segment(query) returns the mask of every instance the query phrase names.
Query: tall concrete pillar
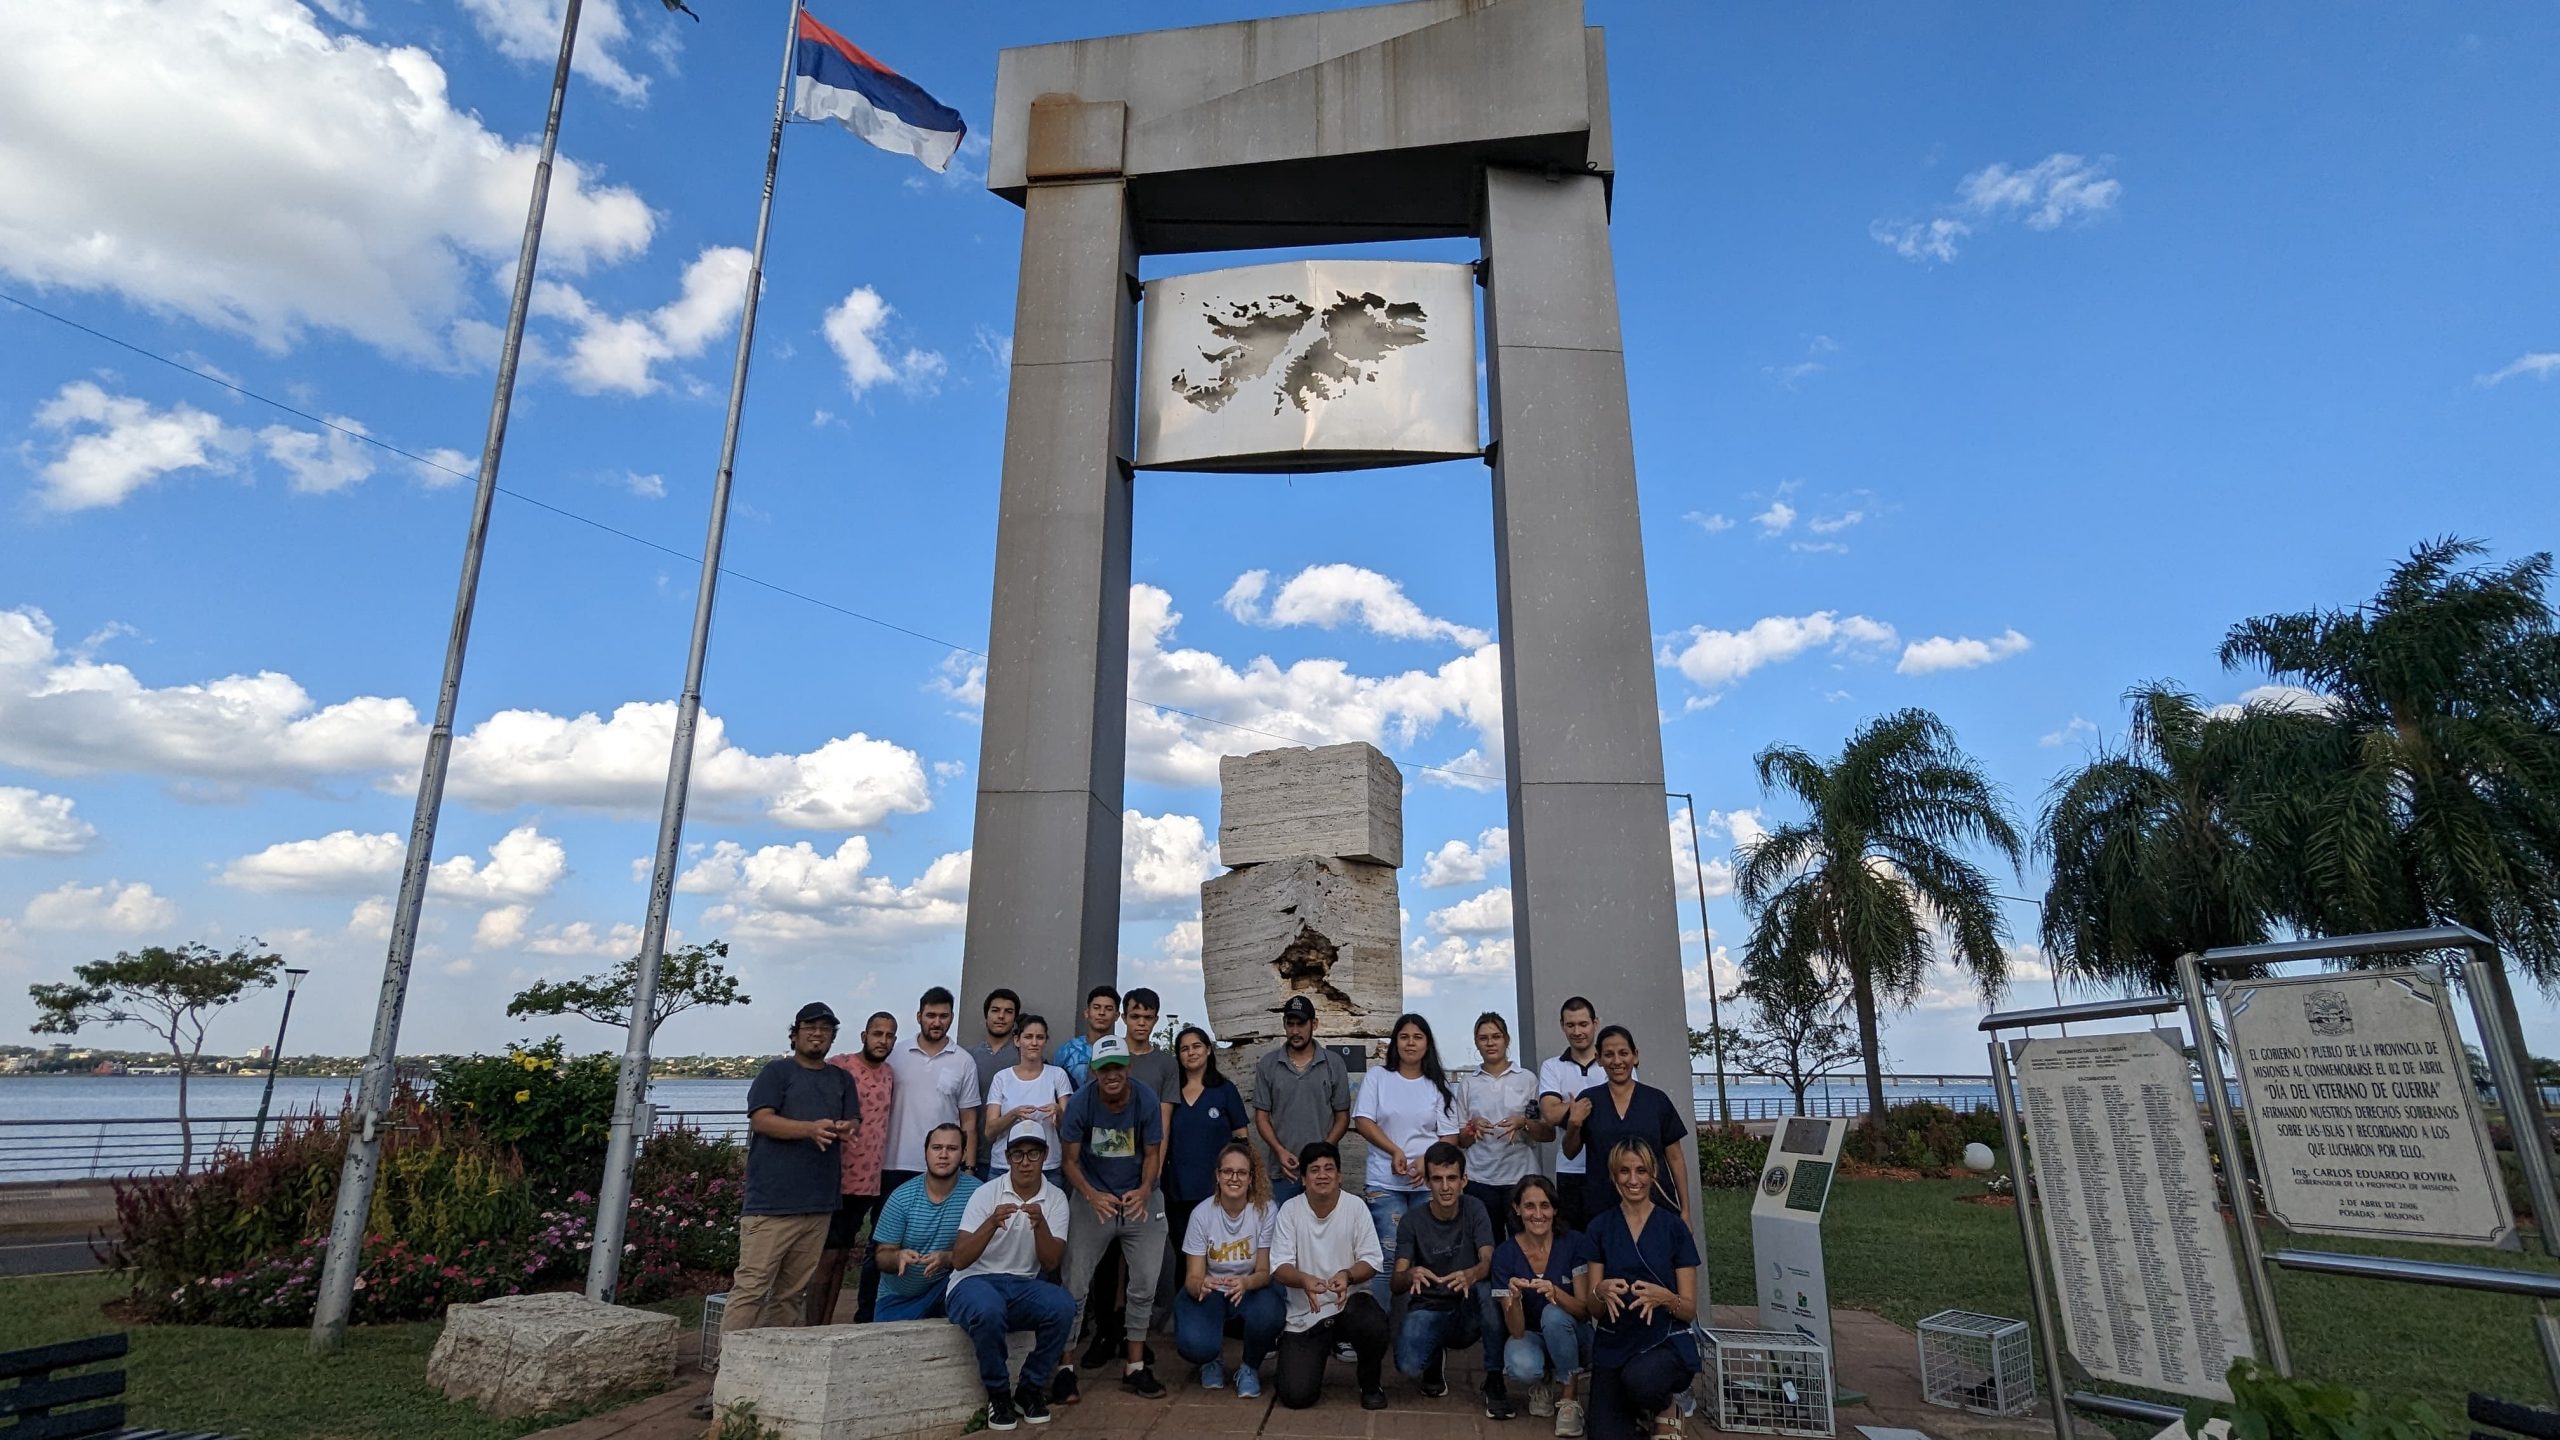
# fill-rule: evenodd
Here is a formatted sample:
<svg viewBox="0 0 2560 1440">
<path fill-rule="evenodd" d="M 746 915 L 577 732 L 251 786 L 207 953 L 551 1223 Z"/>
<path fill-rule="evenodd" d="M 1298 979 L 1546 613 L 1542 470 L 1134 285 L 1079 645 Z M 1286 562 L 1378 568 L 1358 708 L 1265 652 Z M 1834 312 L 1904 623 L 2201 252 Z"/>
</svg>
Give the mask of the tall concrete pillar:
<svg viewBox="0 0 2560 1440">
<path fill-rule="evenodd" d="M 1085 987 L 1113 980 L 1117 967 L 1130 571 L 1136 248 L 1123 180 L 1112 173 L 1030 185 L 1027 192 L 1006 431 L 961 1009 L 971 1015 L 990 988 L 1009 985 L 1061 1027 L 1071 1026 Z M 1118 106 L 1107 117 L 1107 150 L 1117 170 Z"/>
<path fill-rule="evenodd" d="M 1657 696 L 1624 366 L 1603 179 L 1596 174 L 1488 169 L 1483 206 L 1488 372 L 1495 445 L 1493 490 L 1518 1003 L 1524 1039 L 1540 1057 L 1563 1049 L 1555 1010 L 1571 994 L 1590 997 L 1603 1021 L 1630 1027 L 1651 1081 L 1688 1104 L 1686 1017 L 1664 790 Z M 1687 1150 L 1689 1194 L 1696 1195 L 1696 1153 Z"/>
</svg>

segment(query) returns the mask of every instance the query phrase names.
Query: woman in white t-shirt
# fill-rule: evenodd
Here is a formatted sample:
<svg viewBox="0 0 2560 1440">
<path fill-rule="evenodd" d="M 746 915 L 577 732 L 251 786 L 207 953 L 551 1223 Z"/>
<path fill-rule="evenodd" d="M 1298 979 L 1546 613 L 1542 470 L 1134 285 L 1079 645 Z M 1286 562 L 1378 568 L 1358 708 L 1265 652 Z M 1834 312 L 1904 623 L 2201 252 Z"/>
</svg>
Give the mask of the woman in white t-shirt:
<svg viewBox="0 0 2560 1440">
<path fill-rule="evenodd" d="M 1073 1093 L 1073 1084 L 1061 1066 L 1044 1063 L 1049 1024 L 1037 1014 L 1020 1018 L 1013 1035 L 1019 1051 L 1019 1063 L 996 1073 L 989 1082 L 981 1130 L 988 1135 L 1011 1135 L 1014 1126 L 1025 1121 L 1037 1125 L 1048 1143 L 1051 1159 L 1063 1156 L 1058 1130 L 1065 1102 Z M 1043 1171 L 1050 1183 L 1062 1183 L 1062 1171 L 1054 1164 Z"/>
<path fill-rule="evenodd" d="M 1231 1314 L 1241 1316 L 1243 1335 L 1241 1362 L 1235 1373 L 1235 1391 L 1243 1399 L 1261 1396 L 1259 1366 L 1274 1348 L 1285 1323 L 1287 1307 L 1283 1293 L 1271 1285 L 1270 1257 L 1275 1206 L 1255 1148 L 1240 1141 L 1226 1144 L 1216 1157 L 1214 1197 L 1193 1209 L 1181 1244 L 1186 1277 L 1173 1306 L 1175 1346 L 1182 1359 L 1198 1366 L 1202 1389 L 1219 1389 L 1226 1383 L 1221 1363 L 1225 1325 Z"/>
<path fill-rule="evenodd" d="M 1511 1038 L 1505 1018 L 1489 1010 L 1475 1020 L 1473 1038 L 1481 1058 L 1481 1068 L 1463 1078 L 1461 1089 L 1462 1131 L 1457 1143 L 1468 1150 L 1466 1191 L 1484 1204 L 1494 1224 L 1497 1244 L 1512 1232 L 1511 1188 L 1536 1166 L 1532 1142 L 1553 1137 L 1540 1115 L 1538 1078 L 1511 1062 L 1509 1051 Z"/>
<path fill-rule="evenodd" d="M 1387 1064 L 1365 1073 L 1353 1111 L 1353 1124 L 1370 1147 L 1366 1163 L 1367 1203 L 1380 1238 L 1385 1261 L 1370 1286 L 1382 1309 L 1391 1305 L 1388 1278 L 1394 1271 L 1396 1226 L 1408 1208 L 1429 1203 L 1423 1163 L 1425 1151 L 1437 1141 L 1457 1142 L 1464 1124 L 1457 1096 L 1449 1084 L 1427 1020 L 1409 1012 L 1395 1021 Z"/>
</svg>

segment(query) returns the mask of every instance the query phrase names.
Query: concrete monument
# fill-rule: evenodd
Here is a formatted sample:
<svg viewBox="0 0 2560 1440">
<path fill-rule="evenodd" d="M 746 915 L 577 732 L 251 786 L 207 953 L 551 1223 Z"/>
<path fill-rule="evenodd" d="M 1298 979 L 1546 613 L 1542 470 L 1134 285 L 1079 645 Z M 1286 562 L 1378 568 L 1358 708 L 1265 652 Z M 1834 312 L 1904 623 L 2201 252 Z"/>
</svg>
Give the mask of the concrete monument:
<svg viewBox="0 0 2560 1440">
<path fill-rule="evenodd" d="M 1411 2 L 1011 49 L 1000 56 L 988 187 L 1024 210 L 964 973 L 969 996 L 1008 985 L 1051 1013 L 1072 1013 L 1085 986 L 1117 979 L 1133 477 L 1137 460 L 1139 259 L 1146 255 L 1472 235 L 1480 241 L 1496 567 L 1522 1059 L 1558 1051 L 1557 1002 L 1579 992 L 1656 1056 L 1687 1053 L 1648 608 L 1608 217 L 1613 174 L 1603 43 L 1576 0 L 1415 0 Z M 1330 377 L 1321 399 L 1373 400 L 1394 366 L 1421 361 L 1439 317 L 1392 310 L 1421 300 L 1342 286 L 1312 296 L 1278 286 L 1315 311 L 1341 311 L 1361 378 Z M 1339 468 L 1345 458 L 1311 418 L 1296 451 L 1259 441 L 1249 458 L 1264 470 Z M 1236 405 L 1275 403 L 1269 374 L 1238 382 Z M 1192 381 L 1224 365 L 1193 345 Z M 1245 457 L 1184 452 L 1185 469 Z"/>
</svg>

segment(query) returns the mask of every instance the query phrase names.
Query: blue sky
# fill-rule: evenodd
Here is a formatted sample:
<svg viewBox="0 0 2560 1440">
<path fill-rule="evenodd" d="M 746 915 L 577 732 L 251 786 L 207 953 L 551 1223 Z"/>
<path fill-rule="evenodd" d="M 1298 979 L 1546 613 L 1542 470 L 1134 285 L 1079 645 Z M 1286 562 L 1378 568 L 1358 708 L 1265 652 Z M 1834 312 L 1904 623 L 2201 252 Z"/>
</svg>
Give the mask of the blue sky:
<svg viewBox="0 0 2560 1440">
<path fill-rule="evenodd" d="M 2263 681 L 2213 664 L 2222 629 L 2247 614 L 2356 600 L 2418 538 L 2473 534 L 2508 555 L 2551 545 L 2560 479 L 2560 205 L 2547 143 L 2560 121 L 2560 18 L 2544 6 L 2245 8 L 2176 17 L 1932 4 L 1842 12 L 1590 2 L 1609 35 L 1619 178 L 1614 219 L 1671 786 L 1698 793 L 1712 864 L 1755 824 L 1750 754 L 1780 738 L 1826 753 L 1867 716 L 1910 703 L 1938 710 L 2031 816 L 2051 778 L 2121 729 L 2121 691 L 2164 676 L 2225 701 Z M 359 1050 L 467 513 L 468 486 L 9 305 L 0 309 L 0 1032 L 24 1031 L 24 986 L 124 945 L 256 933 L 312 967 L 297 1042 Z M 845 611 L 971 648 L 985 637 L 1019 212 L 983 191 L 976 145 L 942 178 L 828 128 L 789 134 L 740 460 L 729 564 L 768 583 L 724 587 L 706 693 L 724 747 L 700 766 L 681 933 L 731 938 L 758 1005 L 675 1022 L 665 1049 L 755 1050 L 804 997 L 900 1011 L 929 979 L 956 977 L 977 745 L 966 656 Z M 649 849 L 713 460 L 785 7 L 698 0 L 699 25 L 639 0 L 591 0 L 504 484 L 597 524 L 500 498 L 462 705 L 463 743 L 405 1036 L 412 1050 L 490 1048 L 532 1031 L 502 1015 L 515 988 L 628 953 Z M 556 24 L 538 0 L 119 1 L 0 15 L 0 276 L 10 294 L 467 472 L 475 457 Z M 1445 1023 L 1511 1002 L 1501 793 L 1418 765 L 1491 775 L 1500 756 L 1487 472 L 1460 464 L 1292 480 L 1150 475 L 1139 480 L 1135 696 L 1304 740 L 1371 738 L 1407 765 L 1409 967 L 1418 1006 Z M 1212 867 L 1214 755 L 1267 739 L 1134 708 L 1124 972 L 1197 1015 L 1196 884 Z M 818 14 L 984 126 L 1000 46 L 1279 12 L 1281 4 L 905 7 L 816 5 Z M 1971 992 L 1948 976 L 1887 1032 L 1900 1069 L 1978 1071 Z M 259 1044 L 273 1011 L 262 1003 L 216 1032 L 222 1049 Z M 1723 894 L 1709 908 L 1720 946 L 1743 927 Z M 2560 1046 L 2551 1004 L 2535 1000 L 2536 1048 Z M 1149 275 L 1222 263 L 1168 256 Z"/>
</svg>

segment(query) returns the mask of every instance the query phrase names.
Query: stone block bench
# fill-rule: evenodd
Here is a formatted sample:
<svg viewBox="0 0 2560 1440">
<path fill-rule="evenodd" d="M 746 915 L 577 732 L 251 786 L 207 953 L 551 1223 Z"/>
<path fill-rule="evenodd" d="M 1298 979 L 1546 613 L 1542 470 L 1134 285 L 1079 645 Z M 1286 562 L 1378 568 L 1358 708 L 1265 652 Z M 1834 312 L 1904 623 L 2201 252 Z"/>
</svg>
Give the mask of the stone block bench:
<svg viewBox="0 0 2560 1440">
<path fill-rule="evenodd" d="M 604 1304 L 571 1293 L 505 1296 L 475 1304 L 451 1306 L 428 1363 L 427 1380 L 448 1397 L 469 1400 L 497 1418 L 522 1417 L 662 1386 L 672 1377 L 680 1325 L 674 1316 Z"/>
<path fill-rule="evenodd" d="M 724 1335 L 712 1399 L 716 1410 L 752 1404 L 756 1419 L 785 1440 L 939 1440 L 960 1435 L 987 1400 L 967 1334 L 944 1319 L 803 1328 L 760 1328 Z M 1017 1372 L 1034 1339 L 1026 1330 L 1011 1337 L 1009 1361 Z"/>
</svg>

